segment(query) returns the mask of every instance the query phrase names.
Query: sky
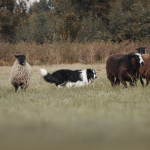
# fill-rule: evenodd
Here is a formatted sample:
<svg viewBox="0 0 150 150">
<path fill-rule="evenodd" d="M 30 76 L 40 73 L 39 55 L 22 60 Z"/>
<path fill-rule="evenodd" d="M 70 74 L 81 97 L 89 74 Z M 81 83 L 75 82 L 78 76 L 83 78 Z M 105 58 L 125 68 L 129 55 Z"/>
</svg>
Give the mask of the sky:
<svg viewBox="0 0 150 150">
<path fill-rule="evenodd" d="M 25 0 L 27 2 L 27 5 L 29 7 L 32 3 L 36 1 L 39 2 L 40 0 Z M 19 0 L 17 0 L 18 2 Z M 21 0 L 20 1 L 21 1 Z"/>
<path fill-rule="evenodd" d="M 32 3 L 37 1 L 38 2 L 41 0 L 25 0 L 27 3 L 28 9 L 29 7 Z M 54 9 L 54 7 L 49 7 L 50 9 Z M 17 0 L 17 1 L 18 1 L 19 0 Z M 21 1 L 22 0 L 20 0 L 20 1 Z"/>
<path fill-rule="evenodd" d="M 39 2 L 39 0 L 29 0 L 29 2 L 27 2 L 28 4 L 29 5 L 34 2 L 36 1 Z M 28 0 L 26 0 L 26 1 L 27 1 Z"/>
<path fill-rule="evenodd" d="M 32 3 L 37 1 L 38 2 L 41 0 L 29 0 L 29 2 L 26 1 L 28 0 L 24 0 L 27 2 L 28 8 L 30 4 L 31 6 Z M 50 9 L 54 9 L 54 7 L 49 7 Z"/>
<path fill-rule="evenodd" d="M 30 1 L 26 0 L 24 1 L 26 1 L 28 5 L 29 5 L 36 1 L 39 2 L 41 0 L 28 0 Z M 18 1 L 19 0 L 17 0 L 17 1 Z M 27 1 L 28 1 L 29 2 L 27 2 Z"/>
</svg>

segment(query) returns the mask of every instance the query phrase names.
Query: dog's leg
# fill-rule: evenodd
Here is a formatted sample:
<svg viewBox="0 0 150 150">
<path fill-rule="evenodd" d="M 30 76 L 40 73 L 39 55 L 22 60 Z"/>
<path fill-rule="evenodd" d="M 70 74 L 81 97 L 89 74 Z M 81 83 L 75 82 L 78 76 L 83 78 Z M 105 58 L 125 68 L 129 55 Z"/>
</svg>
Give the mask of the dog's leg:
<svg viewBox="0 0 150 150">
<path fill-rule="evenodd" d="M 60 85 L 58 85 L 58 88 L 62 88 L 62 86 Z"/>
<path fill-rule="evenodd" d="M 69 81 L 66 85 L 67 88 L 73 87 L 74 85 L 74 83 L 70 82 Z"/>
<path fill-rule="evenodd" d="M 61 87 L 66 85 L 66 82 L 63 83 L 58 85 L 59 88 L 63 88 Z"/>
<path fill-rule="evenodd" d="M 65 86 L 66 85 L 66 81 L 63 83 L 58 85 L 62 86 Z"/>
</svg>

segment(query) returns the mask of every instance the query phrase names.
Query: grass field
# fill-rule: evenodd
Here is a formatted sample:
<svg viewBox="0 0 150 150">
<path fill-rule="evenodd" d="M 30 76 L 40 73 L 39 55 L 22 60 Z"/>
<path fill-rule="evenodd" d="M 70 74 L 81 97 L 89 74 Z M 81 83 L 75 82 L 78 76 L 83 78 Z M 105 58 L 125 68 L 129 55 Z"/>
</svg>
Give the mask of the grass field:
<svg viewBox="0 0 150 150">
<path fill-rule="evenodd" d="M 101 149 L 111 148 L 115 150 L 118 148 L 119 150 L 126 149 L 149 149 L 150 147 L 150 87 L 142 87 L 139 80 L 137 86 L 133 87 L 128 86 L 128 88 L 124 88 L 122 85 L 114 87 L 111 87 L 110 83 L 106 77 L 105 64 L 98 64 L 88 65 L 78 64 L 66 65 L 60 64 L 62 65 L 40 66 L 32 66 L 32 76 L 30 85 L 26 91 L 21 91 L 20 88 L 16 94 L 14 89 L 9 82 L 9 75 L 11 67 L 0 67 L 0 147 L 20 150 L 29 148 L 42 149 L 48 148 L 52 150 L 59 148 L 62 150 L 71 149 Z M 46 83 L 40 75 L 39 68 L 43 68 L 51 72 L 63 68 L 74 69 L 72 70 L 79 69 L 91 68 L 96 70 L 98 78 L 96 79 L 94 83 L 88 86 L 77 88 L 58 88 L 53 84 Z"/>
</svg>

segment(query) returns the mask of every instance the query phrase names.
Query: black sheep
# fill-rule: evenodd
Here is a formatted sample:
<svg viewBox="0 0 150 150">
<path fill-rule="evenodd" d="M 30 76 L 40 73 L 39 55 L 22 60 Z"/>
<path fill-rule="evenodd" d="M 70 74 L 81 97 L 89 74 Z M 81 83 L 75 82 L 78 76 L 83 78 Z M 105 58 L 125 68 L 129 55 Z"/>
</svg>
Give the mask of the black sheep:
<svg viewBox="0 0 150 150">
<path fill-rule="evenodd" d="M 139 68 L 144 65 L 144 62 L 142 58 L 142 55 L 138 53 L 135 53 L 131 52 L 133 53 L 122 55 L 124 54 L 115 54 L 110 56 L 107 61 L 106 66 L 107 77 L 110 81 L 112 86 L 115 84 L 120 84 L 120 82 L 127 88 L 126 81 L 129 81 L 132 86 L 133 84 L 133 83 L 139 76 Z M 114 83 L 114 78 L 116 78 L 116 80 Z"/>
</svg>

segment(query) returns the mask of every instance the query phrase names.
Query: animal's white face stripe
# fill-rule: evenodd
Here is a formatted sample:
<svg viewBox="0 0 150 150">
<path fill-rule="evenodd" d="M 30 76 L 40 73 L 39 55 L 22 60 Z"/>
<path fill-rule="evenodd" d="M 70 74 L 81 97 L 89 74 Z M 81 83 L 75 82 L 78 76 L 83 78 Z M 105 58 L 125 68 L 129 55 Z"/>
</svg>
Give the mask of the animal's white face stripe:
<svg viewBox="0 0 150 150">
<path fill-rule="evenodd" d="M 92 68 L 93 74 L 95 74 L 95 72 Z"/>
<path fill-rule="evenodd" d="M 143 61 L 144 62 L 142 58 L 142 55 L 138 53 L 135 53 L 135 55 L 139 56 L 140 61 L 140 65 Z"/>
<path fill-rule="evenodd" d="M 94 79 L 97 77 L 96 74 L 95 70 L 92 69 L 94 75 Z"/>
</svg>

